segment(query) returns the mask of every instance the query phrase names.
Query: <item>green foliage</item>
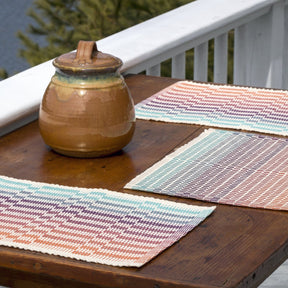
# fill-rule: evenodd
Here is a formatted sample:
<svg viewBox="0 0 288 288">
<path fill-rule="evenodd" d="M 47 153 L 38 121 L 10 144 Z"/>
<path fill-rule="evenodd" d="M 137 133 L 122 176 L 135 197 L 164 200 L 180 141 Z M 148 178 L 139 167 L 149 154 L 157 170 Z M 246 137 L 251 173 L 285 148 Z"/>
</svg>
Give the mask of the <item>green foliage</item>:
<svg viewBox="0 0 288 288">
<path fill-rule="evenodd" d="M 34 6 L 29 10 L 28 15 L 33 18 L 36 24 L 29 26 L 27 32 L 19 32 L 18 36 L 22 42 L 25 48 L 19 51 L 20 56 L 26 59 L 32 65 L 38 64 L 75 49 L 79 40 L 97 40 L 117 32 L 182 5 L 190 2 L 193 0 L 80 0 L 34 0 Z M 38 35 L 45 38 L 47 46 L 41 47 L 31 39 L 31 35 Z"/>
<path fill-rule="evenodd" d="M 3 79 L 4 79 L 8 78 L 8 74 L 6 70 L 2 68 L 0 68 L 0 80 Z"/>
</svg>

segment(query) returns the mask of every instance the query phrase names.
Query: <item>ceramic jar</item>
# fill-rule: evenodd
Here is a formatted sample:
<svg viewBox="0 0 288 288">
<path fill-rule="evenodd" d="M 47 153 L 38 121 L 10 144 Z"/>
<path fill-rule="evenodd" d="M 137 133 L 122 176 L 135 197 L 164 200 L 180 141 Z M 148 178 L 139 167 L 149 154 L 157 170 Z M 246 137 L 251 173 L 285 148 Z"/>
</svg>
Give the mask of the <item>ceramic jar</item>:
<svg viewBox="0 0 288 288">
<path fill-rule="evenodd" d="M 74 157 L 98 157 L 108 155 L 120 150 L 129 143 L 132 138 L 135 127 L 135 114 L 133 101 L 123 78 L 120 74 L 119 70 L 122 65 L 122 61 L 118 58 L 98 51 L 95 41 L 80 41 L 77 48 L 77 52 L 73 52 L 61 55 L 53 61 L 56 71 L 44 94 L 39 113 L 39 126 L 41 135 L 45 143 L 58 153 Z"/>
</svg>

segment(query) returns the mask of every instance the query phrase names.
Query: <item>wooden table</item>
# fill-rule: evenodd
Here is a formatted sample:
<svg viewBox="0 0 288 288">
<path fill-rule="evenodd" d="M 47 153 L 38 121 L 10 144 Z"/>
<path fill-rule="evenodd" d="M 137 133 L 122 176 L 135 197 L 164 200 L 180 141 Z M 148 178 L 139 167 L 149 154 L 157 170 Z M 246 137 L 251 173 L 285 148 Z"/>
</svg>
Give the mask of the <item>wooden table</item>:
<svg viewBox="0 0 288 288">
<path fill-rule="evenodd" d="M 0 285 L 19 287 L 120 287 L 126 288 L 202 287 L 256 287 L 287 258 L 288 248 L 288 213 L 258 209 L 234 207 L 226 205 L 217 205 L 215 212 L 191 232 L 141 268 L 121 268 L 97 264 L 0 246 Z M 39 134 L 37 121 L 30 124 L 0 139 L 0 174 L 16 178 L 81 187 L 96 187 L 125 192 L 123 186 L 133 178 L 179 146 L 196 137 L 203 131 L 203 127 L 194 125 L 174 124 L 137 120 L 136 132 L 132 141 L 122 152 L 110 157 L 95 159 L 75 159 L 56 154 L 45 145 Z M 127 77 L 126 81 L 136 103 L 176 81 L 172 79 L 137 75 Z M 205 202 L 126 190 L 127 193 L 150 196 L 198 205 L 211 205 Z"/>
</svg>

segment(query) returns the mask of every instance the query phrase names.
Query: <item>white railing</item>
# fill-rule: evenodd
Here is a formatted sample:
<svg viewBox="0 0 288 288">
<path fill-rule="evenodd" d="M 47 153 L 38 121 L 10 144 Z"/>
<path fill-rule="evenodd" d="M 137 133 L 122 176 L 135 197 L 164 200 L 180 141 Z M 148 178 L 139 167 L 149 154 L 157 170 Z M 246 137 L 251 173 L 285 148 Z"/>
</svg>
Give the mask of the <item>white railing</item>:
<svg viewBox="0 0 288 288">
<path fill-rule="evenodd" d="M 228 43 L 228 35 L 233 33 L 234 37 L 233 75 L 235 84 L 288 89 L 287 73 L 288 56 L 288 39 L 286 34 L 288 22 L 287 0 L 198 0 L 98 41 L 98 49 L 104 52 L 112 54 L 122 59 L 124 63 L 122 70 L 123 74 L 132 73 L 139 73 L 145 70 L 148 75 L 160 76 L 161 70 L 161 62 L 171 58 L 172 67 L 171 76 L 175 78 L 186 78 L 186 51 L 194 49 L 193 80 L 207 81 L 208 65 L 208 55 L 212 55 L 208 50 L 208 42 L 213 40 L 214 66 L 213 82 L 227 83 Z M 46 88 L 54 71 L 51 60 L 0 82 L 0 136 L 37 118 L 39 105 Z"/>
<path fill-rule="evenodd" d="M 128 56 L 124 70 L 135 73 L 145 69 L 148 75 L 160 76 L 160 64 L 167 59 L 172 58 L 172 68 L 171 77 L 185 78 L 185 52 L 194 47 L 194 80 L 207 81 L 208 67 L 208 41 L 214 39 L 214 69 L 213 82 L 227 83 L 228 49 L 228 34 L 232 32 L 235 38 L 234 47 L 233 71 L 235 84 L 288 89 L 288 81 L 285 81 L 287 73 L 285 62 L 287 62 L 287 38 L 285 34 L 287 24 L 285 20 L 288 15 L 286 7 L 287 0 L 249 0 L 245 1 L 213 0 L 198 0 L 136 26 L 132 28 L 114 35 L 103 40 L 104 47 L 110 51 L 106 42 L 117 43 L 115 48 L 111 46 L 111 53 L 124 53 L 125 49 L 135 48 L 135 52 Z M 132 44 L 126 42 L 131 32 L 138 34 L 132 47 L 126 47 Z M 132 56 L 136 53 L 135 58 Z"/>
</svg>

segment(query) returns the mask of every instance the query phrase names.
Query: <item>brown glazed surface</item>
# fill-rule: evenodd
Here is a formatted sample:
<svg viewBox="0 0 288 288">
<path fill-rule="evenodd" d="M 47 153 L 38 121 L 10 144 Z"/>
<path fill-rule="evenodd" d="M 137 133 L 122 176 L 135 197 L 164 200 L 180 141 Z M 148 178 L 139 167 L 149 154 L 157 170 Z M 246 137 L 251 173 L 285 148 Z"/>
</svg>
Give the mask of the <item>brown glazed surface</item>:
<svg viewBox="0 0 288 288">
<path fill-rule="evenodd" d="M 81 62 L 82 68 L 81 73 L 67 73 L 68 66 L 66 66 L 64 72 L 58 67 L 45 92 L 40 109 L 39 118 L 39 126 L 41 135 L 46 144 L 50 146 L 55 151 L 68 156 L 79 157 L 98 157 L 112 154 L 120 150 L 129 143 L 132 138 L 135 127 L 135 119 L 134 104 L 128 89 L 121 75 L 116 70 L 113 74 L 106 66 L 100 75 L 98 66 L 94 68 L 98 71 L 93 74 L 93 67 L 89 63 L 89 73 L 85 73 L 85 59 Z M 97 58 L 96 48 L 92 46 L 93 50 L 93 58 Z"/>
<path fill-rule="evenodd" d="M 132 138 L 135 126 L 135 119 L 133 103 L 130 97 L 128 89 L 123 81 L 118 81 L 113 87 L 95 88 L 88 88 L 75 87 L 75 85 L 62 85 L 54 78 L 49 85 L 44 95 L 40 111 L 39 120 L 39 125 L 41 134 L 46 144 L 59 153 L 70 156 L 79 157 L 96 157 L 111 154 L 121 149 L 129 143 Z"/>
</svg>

